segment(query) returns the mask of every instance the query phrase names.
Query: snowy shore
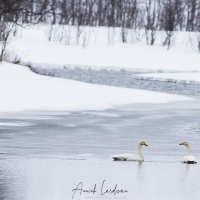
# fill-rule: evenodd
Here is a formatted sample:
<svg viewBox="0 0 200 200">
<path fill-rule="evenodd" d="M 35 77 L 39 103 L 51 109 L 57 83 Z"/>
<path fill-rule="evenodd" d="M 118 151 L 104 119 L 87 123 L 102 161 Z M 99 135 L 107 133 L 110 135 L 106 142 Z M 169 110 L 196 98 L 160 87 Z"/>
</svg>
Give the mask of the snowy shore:
<svg viewBox="0 0 200 200">
<path fill-rule="evenodd" d="M 200 59 L 199 52 L 193 49 L 193 48 L 188 42 L 191 33 L 181 32 L 176 34 L 176 43 L 168 50 L 162 46 L 161 42 L 159 42 L 154 46 L 150 46 L 146 45 L 145 41 L 123 44 L 117 36 L 114 38 L 116 42 L 112 45 L 109 45 L 107 40 L 107 28 L 100 28 L 93 31 L 98 31 L 97 37 L 91 30 L 90 35 L 90 41 L 87 46 L 78 45 L 65 45 L 57 41 L 48 41 L 47 33 L 47 26 L 37 26 L 28 29 L 24 29 L 19 37 L 11 42 L 9 46 L 9 51 L 13 52 L 29 62 L 34 64 L 41 63 L 55 65 L 63 67 L 65 65 L 69 65 L 92 66 L 93 68 L 106 67 L 117 69 L 123 68 L 133 70 L 137 69 L 144 70 L 158 70 L 165 71 L 163 70 L 186 71 L 200 71 L 200 65 L 199 67 Z M 161 33 L 160 37 L 162 37 Z"/>
<path fill-rule="evenodd" d="M 149 74 L 141 75 L 144 77 L 173 78 L 194 81 L 200 81 L 199 73 L 190 73 L 196 71 L 200 71 L 199 65 L 200 61 L 200 57 L 198 53 L 190 48 L 181 44 L 180 36 L 179 41 L 173 48 L 168 51 L 161 46 L 148 46 L 142 43 L 128 44 L 123 44 L 117 41 L 114 45 L 110 46 L 101 37 L 100 31 L 100 43 L 92 43 L 85 47 L 77 46 L 64 45 L 57 42 L 49 42 L 45 32 L 45 26 L 39 26 L 34 28 L 24 29 L 19 37 L 11 41 L 8 48 L 10 55 L 16 56 L 25 62 L 35 65 L 43 62 L 43 66 L 52 66 L 63 67 L 66 65 L 77 66 L 86 66 L 98 69 L 102 67 L 110 69 L 119 70 L 123 69 L 155 72 L 159 70 L 163 72 L 191 72 L 189 73 L 171 73 L 164 75 L 164 73 L 156 75 Z M 99 110 L 121 105 L 139 103 L 165 103 L 173 101 L 191 100 L 190 98 L 174 95 L 170 95 L 157 92 L 151 92 L 143 90 L 129 89 L 91 84 L 75 81 L 38 75 L 32 72 L 26 67 L 10 64 L 5 62 L 0 64 L 0 89 L 1 93 L 0 104 L 0 112 L 28 110 L 86 110 Z"/>
<path fill-rule="evenodd" d="M 38 75 L 30 71 L 27 67 L 5 63 L 0 64 L 0 89 L 1 93 L 0 104 L 0 112 L 30 110 L 71 110 L 100 110 L 120 105 L 138 103 L 164 103 L 173 101 L 190 100 L 189 98 L 179 96 L 141 90 L 121 88 L 91 84 L 75 81 Z"/>
</svg>

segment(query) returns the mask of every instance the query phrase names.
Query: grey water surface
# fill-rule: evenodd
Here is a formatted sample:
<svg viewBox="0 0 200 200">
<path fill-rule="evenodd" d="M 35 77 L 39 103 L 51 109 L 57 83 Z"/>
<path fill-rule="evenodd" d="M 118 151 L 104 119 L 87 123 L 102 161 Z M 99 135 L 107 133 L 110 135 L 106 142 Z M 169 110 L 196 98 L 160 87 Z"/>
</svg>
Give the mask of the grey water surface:
<svg viewBox="0 0 200 200">
<path fill-rule="evenodd" d="M 186 147 L 179 146 L 180 142 L 185 140 L 191 143 L 192 153 L 198 158 L 200 158 L 200 101 L 197 99 L 193 101 L 163 104 L 140 104 L 128 105 L 102 111 L 81 111 L 77 112 L 45 111 L 26 111 L 20 113 L 0 114 L 0 200 L 68 200 L 73 198 L 78 200 L 87 199 L 111 199 L 144 200 L 183 200 L 190 199 L 195 200 L 199 199 L 200 193 L 200 162 L 194 165 L 184 164 L 180 162 L 181 158 L 186 154 Z M 144 163 L 132 162 L 123 162 L 112 161 L 112 155 L 120 153 L 129 153 L 133 152 L 137 153 L 137 142 L 143 138 L 150 145 L 147 147 L 143 147 L 143 151 L 145 159 Z"/>
<path fill-rule="evenodd" d="M 176 71 L 151 70 L 133 69 L 132 70 L 128 69 L 127 70 L 122 68 L 117 70 L 107 68 L 103 69 L 96 69 L 88 67 L 74 66 L 66 65 L 63 67 L 58 67 L 53 65 L 41 64 L 35 64 L 29 68 L 35 73 L 42 75 L 74 80 L 95 84 L 105 85 L 119 87 L 140 89 L 151 90 L 149 91 L 165 92 L 171 94 L 176 94 L 189 96 L 193 96 L 200 97 L 200 83 L 193 81 L 178 80 L 168 79 L 157 79 L 149 77 L 143 77 L 137 76 L 138 74 L 149 73 L 161 73 L 165 72 L 174 73 L 180 73 Z"/>
<path fill-rule="evenodd" d="M 184 200 L 189 199 L 198 200 L 200 195 L 200 162 L 194 165 L 184 164 L 179 161 L 186 152 L 186 148 L 178 144 L 183 141 L 188 141 L 191 145 L 193 154 L 200 159 L 200 84 L 193 82 L 158 81 L 139 78 L 134 75 L 142 72 L 138 71 L 132 72 L 124 70 L 115 71 L 111 70 L 96 70 L 65 67 L 61 69 L 45 68 L 36 67 L 31 70 L 42 75 L 46 75 L 82 81 L 90 83 L 109 85 L 120 87 L 144 89 L 194 97 L 195 101 L 176 102 L 165 104 L 141 104 L 127 105 L 102 111 L 81 111 L 77 112 L 53 111 L 26 111 L 18 113 L 1 113 L 0 119 L 0 200 L 33 200 L 106 199 L 149 200 Z M 137 152 L 137 144 L 143 138 L 150 146 L 143 148 L 145 162 L 122 162 L 112 161 L 112 156 L 116 154 Z"/>
</svg>

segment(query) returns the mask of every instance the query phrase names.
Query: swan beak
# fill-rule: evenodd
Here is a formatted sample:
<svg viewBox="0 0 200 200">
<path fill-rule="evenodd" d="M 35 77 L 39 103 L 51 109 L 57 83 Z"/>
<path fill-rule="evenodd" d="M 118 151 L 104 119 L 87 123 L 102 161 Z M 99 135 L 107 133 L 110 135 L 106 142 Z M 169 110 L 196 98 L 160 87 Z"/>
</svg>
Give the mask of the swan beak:
<svg viewBox="0 0 200 200">
<path fill-rule="evenodd" d="M 148 146 L 146 143 L 145 146 Z"/>
<path fill-rule="evenodd" d="M 183 143 L 181 143 L 178 145 L 183 145 Z"/>
</svg>

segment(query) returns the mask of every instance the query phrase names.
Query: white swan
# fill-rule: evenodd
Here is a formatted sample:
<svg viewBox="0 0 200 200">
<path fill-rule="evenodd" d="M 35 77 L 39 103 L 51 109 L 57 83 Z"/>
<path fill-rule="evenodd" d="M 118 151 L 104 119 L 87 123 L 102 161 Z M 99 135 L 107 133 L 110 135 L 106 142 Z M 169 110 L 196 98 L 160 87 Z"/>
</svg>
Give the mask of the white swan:
<svg viewBox="0 0 200 200">
<path fill-rule="evenodd" d="M 144 161 L 144 158 L 142 152 L 142 145 L 148 146 L 146 142 L 144 141 L 140 141 L 138 144 L 138 149 L 139 155 L 131 154 L 122 154 L 116 155 L 112 157 L 115 161 L 119 161 L 117 160 L 122 161 Z"/>
<path fill-rule="evenodd" d="M 193 164 L 197 163 L 195 156 L 192 156 L 191 153 L 191 148 L 188 142 L 183 142 L 178 145 L 185 145 L 187 148 L 187 152 L 186 156 L 183 157 L 182 160 L 183 163 Z"/>
</svg>

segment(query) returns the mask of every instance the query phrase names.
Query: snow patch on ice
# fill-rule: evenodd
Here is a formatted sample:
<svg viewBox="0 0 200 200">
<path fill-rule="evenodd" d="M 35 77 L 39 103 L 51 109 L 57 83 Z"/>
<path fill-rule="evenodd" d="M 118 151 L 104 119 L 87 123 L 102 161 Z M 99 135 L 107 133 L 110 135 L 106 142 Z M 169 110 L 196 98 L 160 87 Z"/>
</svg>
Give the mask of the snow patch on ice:
<svg viewBox="0 0 200 200">
<path fill-rule="evenodd" d="M 198 72 L 188 72 L 186 73 L 159 73 L 141 74 L 137 75 L 138 77 L 138 79 L 143 79 L 154 80 L 165 81 L 176 82 L 183 83 L 196 84 L 200 84 L 200 73 Z"/>
<path fill-rule="evenodd" d="M 28 126 L 32 125 L 29 123 L 14 122 L 0 122 L 0 127 L 11 127 L 9 126 L 15 127 Z"/>
</svg>

